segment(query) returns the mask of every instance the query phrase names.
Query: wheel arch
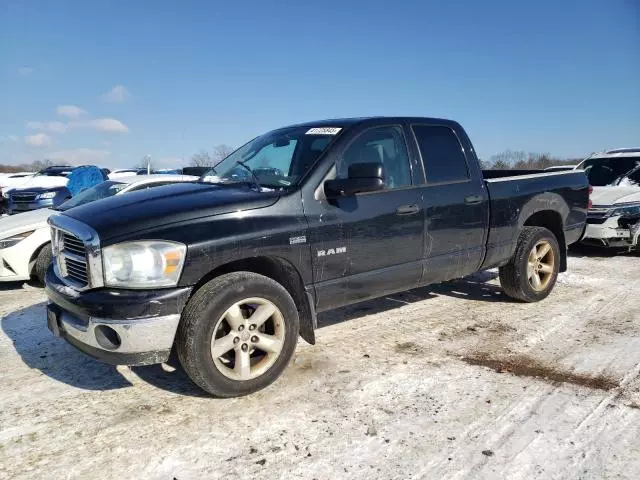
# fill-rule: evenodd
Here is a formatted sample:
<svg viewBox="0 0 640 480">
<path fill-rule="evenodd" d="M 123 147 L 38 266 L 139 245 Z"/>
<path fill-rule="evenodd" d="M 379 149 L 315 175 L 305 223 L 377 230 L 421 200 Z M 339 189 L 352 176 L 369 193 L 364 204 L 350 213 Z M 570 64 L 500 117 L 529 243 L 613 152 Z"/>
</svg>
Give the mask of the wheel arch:
<svg viewBox="0 0 640 480">
<path fill-rule="evenodd" d="M 302 278 L 296 267 L 283 258 L 275 256 L 257 256 L 232 261 L 218 266 L 203 276 L 193 288 L 191 295 L 198 291 L 201 287 L 212 279 L 228 273 L 243 271 L 255 273 L 268 277 L 282 285 L 290 294 L 297 306 L 300 320 L 300 336 L 311 345 L 315 344 L 315 330 L 317 323 L 314 298 L 305 288 Z"/>
<path fill-rule="evenodd" d="M 563 272 L 567 270 L 567 249 L 563 227 L 564 223 L 562 217 L 558 211 L 554 210 L 541 210 L 534 213 L 525 220 L 523 226 L 530 226 L 543 227 L 551 231 L 555 236 L 558 242 L 560 249 L 560 262 L 559 271 Z"/>
</svg>

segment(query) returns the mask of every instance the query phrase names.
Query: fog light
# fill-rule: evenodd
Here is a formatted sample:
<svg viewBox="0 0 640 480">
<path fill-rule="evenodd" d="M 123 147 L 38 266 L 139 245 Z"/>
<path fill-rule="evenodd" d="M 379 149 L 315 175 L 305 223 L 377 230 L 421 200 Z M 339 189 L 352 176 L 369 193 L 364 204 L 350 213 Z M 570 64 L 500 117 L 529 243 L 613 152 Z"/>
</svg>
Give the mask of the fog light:
<svg viewBox="0 0 640 480">
<path fill-rule="evenodd" d="M 105 325 L 99 325 L 95 327 L 94 331 L 97 342 L 102 348 L 109 350 L 114 350 L 118 349 L 121 345 L 121 341 L 120 337 L 116 331 L 112 328 Z"/>
</svg>

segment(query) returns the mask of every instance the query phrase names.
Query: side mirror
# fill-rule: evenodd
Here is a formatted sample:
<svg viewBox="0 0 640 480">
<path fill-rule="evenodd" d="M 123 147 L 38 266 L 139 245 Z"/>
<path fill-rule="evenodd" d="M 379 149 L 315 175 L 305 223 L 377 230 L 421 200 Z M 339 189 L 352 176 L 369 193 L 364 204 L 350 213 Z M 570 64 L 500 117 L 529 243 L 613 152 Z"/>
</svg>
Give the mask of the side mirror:
<svg viewBox="0 0 640 480">
<path fill-rule="evenodd" d="M 328 180 L 324 182 L 324 188 L 325 194 L 328 199 L 341 197 L 352 196 L 358 193 L 377 191 L 384 189 L 384 184 L 383 165 L 378 162 L 372 162 L 368 163 L 361 163 L 350 165 L 348 169 L 348 178 Z"/>
</svg>

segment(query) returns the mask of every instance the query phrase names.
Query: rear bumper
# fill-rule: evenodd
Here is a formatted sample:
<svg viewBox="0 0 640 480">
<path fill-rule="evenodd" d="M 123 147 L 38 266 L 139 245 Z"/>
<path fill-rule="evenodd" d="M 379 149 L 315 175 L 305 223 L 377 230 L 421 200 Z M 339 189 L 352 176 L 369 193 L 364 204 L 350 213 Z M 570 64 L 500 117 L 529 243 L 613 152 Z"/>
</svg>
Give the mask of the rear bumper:
<svg viewBox="0 0 640 480">
<path fill-rule="evenodd" d="M 95 358 L 111 364 L 144 365 L 164 362 L 168 359 L 183 309 L 191 290 L 190 288 L 181 288 L 144 291 L 107 289 L 79 292 L 63 285 L 50 267 L 46 277 L 46 293 L 50 301 L 47 314 L 48 325 L 54 334 L 63 338 L 80 350 Z"/>
</svg>

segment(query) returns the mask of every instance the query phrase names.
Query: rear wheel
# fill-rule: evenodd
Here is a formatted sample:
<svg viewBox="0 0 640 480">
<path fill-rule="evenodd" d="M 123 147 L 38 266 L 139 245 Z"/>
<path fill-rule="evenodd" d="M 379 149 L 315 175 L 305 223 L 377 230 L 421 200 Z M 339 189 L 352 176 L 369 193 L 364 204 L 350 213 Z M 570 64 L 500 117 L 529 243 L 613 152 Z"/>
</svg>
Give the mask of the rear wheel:
<svg viewBox="0 0 640 480">
<path fill-rule="evenodd" d="M 44 285 L 46 272 L 52 261 L 52 252 L 51 245 L 52 244 L 48 243 L 43 246 L 37 256 L 33 269 L 33 277 L 42 285 Z"/>
<path fill-rule="evenodd" d="M 548 229 L 541 227 L 524 227 L 519 238 L 515 253 L 509 263 L 499 270 L 501 284 L 505 293 L 512 298 L 527 302 L 535 302 L 546 298 L 554 287 L 558 275 L 560 262 L 560 252 L 558 242 L 554 234 Z"/>
<path fill-rule="evenodd" d="M 276 380 L 286 367 L 296 347 L 299 325 L 297 308 L 291 296 L 284 287 L 268 277 L 248 272 L 235 272 L 213 279 L 196 292 L 185 308 L 178 331 L 176 342 L 178 356 L 183 367 L 192 380 L 207 392 L 219 397 L 232 397 L 245 395 L 264 388 Z"/>
</svg>

